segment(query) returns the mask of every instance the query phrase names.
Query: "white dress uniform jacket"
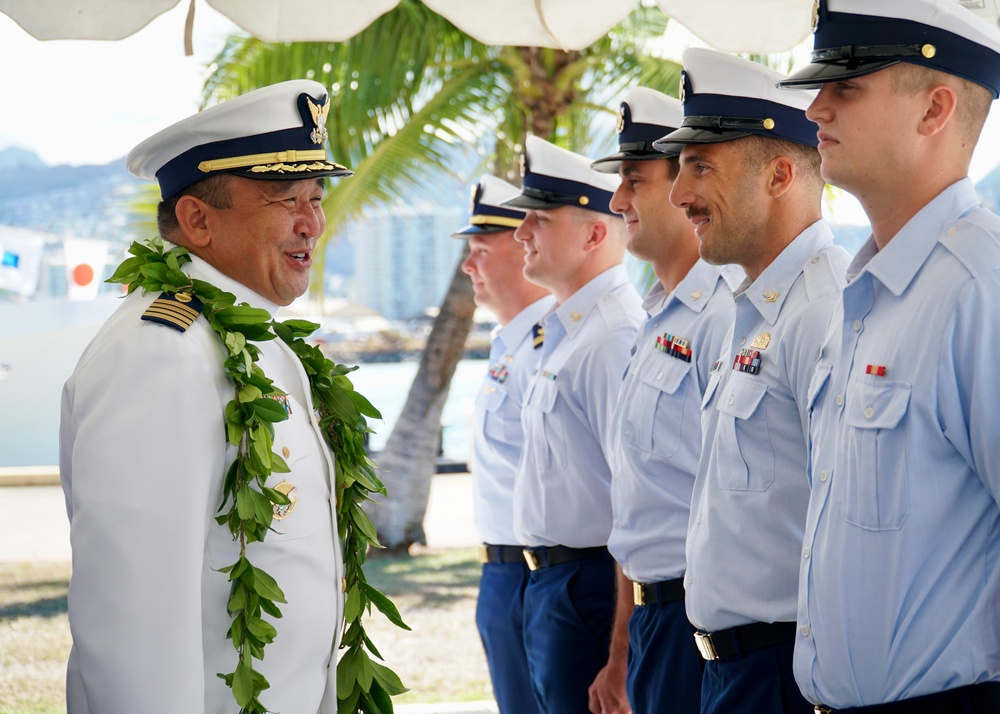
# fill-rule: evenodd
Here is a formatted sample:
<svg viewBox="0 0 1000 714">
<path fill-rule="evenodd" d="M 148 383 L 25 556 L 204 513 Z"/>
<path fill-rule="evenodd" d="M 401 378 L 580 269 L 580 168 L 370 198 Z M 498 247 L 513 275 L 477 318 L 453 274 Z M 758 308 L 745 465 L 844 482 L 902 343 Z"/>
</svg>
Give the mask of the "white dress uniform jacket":
<svg viewBox="0 0 1000 714">
<path fill-rule="evenodd" d="M 235 392 L 222 370 L 225 349 L 202 316 L 185 332 L 139 319 L 157 295 L 134 292 L 99 331 L 64 388 L 60 440 L 60 469 L 71 529 L 73 568 L 68 607 L 73 643 L 67 674 L 68 714 L 228 714 L 237 708 L 231 692 L 216 674 L 233 672 L 237 654 L 226 634 L 229 627 L 227 575 L 215 571 L 237 561 L 239 549 L 226 527 L 216 524 L 224 476 L 236 453 L 226 440 L 222 411 Z M 290 419 L 275 425 L 275 451 L 283 455 L 292 472 L 272 475 L 269 487 L 286 480 L 299 489 L 296 506 L 285 520 L 275 520 L 264 542 L 247 545 L 248 559 L 274 577 L 286 596 L 274 643 L 266 647 L 266 659 L 254 665 L 271 684 L 259 697 L 268 710 L 289 713 L 336 714 L 336 659 L 343 609 L 341 582 L 343 567 L 331 494 L 333 460 L 316 423 L 306 376 L 297 357 L 280 339 L 259 343 L 261 368 L 289 397 Z M 184 271 L 273 314 L 278 308 L 195 257 Z"/>
</svg>

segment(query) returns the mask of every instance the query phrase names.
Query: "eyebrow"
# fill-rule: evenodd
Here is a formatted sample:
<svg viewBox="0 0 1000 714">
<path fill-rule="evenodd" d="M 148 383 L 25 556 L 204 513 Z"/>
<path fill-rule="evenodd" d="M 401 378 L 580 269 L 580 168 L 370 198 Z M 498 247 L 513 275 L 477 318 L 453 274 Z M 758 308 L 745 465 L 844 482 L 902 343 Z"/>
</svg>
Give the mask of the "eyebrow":
<svg viewBox="0 0 1000 714">
<path fill-rule="evenodd" d="M 285 180 L 281 180 L 265 181 L 265 190 L 268 195 L 272 197 L 278 195 L 288 192 L 290 188 L 298 183 L 303 182 L 315 181 L 318 185 L 320 189 L 325 190 L 325 186 L 323 178 L 319 178 L 312 179 L 301 179 L 289 181 Z"/>
</svg>

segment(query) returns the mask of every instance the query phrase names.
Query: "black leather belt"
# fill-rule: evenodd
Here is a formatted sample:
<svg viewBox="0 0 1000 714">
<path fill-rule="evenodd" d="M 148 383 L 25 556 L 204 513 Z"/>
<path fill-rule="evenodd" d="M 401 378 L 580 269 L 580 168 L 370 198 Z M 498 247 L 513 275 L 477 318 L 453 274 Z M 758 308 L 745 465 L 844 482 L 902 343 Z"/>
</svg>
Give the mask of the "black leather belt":
<svg viewBox="0 0 1000 714">
<path fill-rule="evenodd" d="M 766 647 L 794 642 L 796 630 L 796 622 L 779 622 L 775 623 L 754 623 L 712 633 L 695 632 L 695 641 L 700 653 L 705 660 L 717 660 L 723 657 L 738 655 Z"/>
<path fill-rule="evenodd" d="M 554 546 L 524 547 L 523 552 L 523 557 L 532 571 L 568 562 L 599 557 L 608 554 L 607 547 L 574 548 L 558 545 Z"/>
<path fill-rule="evenodd" d="M 519 563 L 523 562 L 523 551 L 522 546 L 506 545 L 481 544 L 479 547 L 480 562 L 484 564 L 488 563 L 501 564 L 513 563 L 515 562 Z"/>
<path fill-rule="evenodd" d="M 644 606 L 656 604 L 664 604 L 683 601 L 685 596 L 685 592 L 683 584 L 683 578 L 669 580 L 652 583 L 643 583 L 633 582 L 634 603 L 638 606 Z"/>
<path fill-rule="evenodd" d="M 997 714 L 1000 710 L 1000 682 L 987 682 L 889 703 L 843 709 L 833 709 L 819 705 L 814 707 L 815 714 Z"/>
</svg>

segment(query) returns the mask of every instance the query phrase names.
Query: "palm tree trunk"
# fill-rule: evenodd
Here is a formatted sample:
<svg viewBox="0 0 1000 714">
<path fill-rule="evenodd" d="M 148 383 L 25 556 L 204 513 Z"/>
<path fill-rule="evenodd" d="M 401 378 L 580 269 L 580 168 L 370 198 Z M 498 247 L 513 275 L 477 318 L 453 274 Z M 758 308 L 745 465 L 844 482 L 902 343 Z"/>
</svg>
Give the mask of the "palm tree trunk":
<svg viewBox="0 0 1000 714">
<path fill-rule="evenodd" d="M 436 470 L 436 460 L 441 429 L 441 417 L 457 365 L 463 356 L 465 344 L 471 327 L 475 308 L 470 280 L 460 268 L 468 252 L 467 244 L 460 258 L 434 324 L 403 409 L 378 460 L 381 478 L 387 487 L 388 497 L 368 506 L 367 511 L 378 531 L 380 540 L 390 553 L 406 552 L 413 543 L 426 544 L 423 522 L 428 502 L 431 479 Z"/>
</svg>

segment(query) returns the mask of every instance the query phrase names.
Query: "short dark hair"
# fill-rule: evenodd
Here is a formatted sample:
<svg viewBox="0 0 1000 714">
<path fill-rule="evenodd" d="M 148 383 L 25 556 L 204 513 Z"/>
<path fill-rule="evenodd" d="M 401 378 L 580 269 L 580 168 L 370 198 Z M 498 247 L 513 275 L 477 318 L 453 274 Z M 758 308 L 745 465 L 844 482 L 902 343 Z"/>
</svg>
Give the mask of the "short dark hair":
<svg viewBox="0 0 1000 714">
<path fill-rule="evenodd" d="M 168 240 L 179 228 L 176 213 L 176 206 L 180 198 L 186 195 L 191 195 L 218 209 L 224 209 L 232 207 L 232 195 L 229 187 L 232 176 L 228 174 L 219 174 L 205 179 L 186 188 L 176 195 L 162 201 L 157 206 L 157 224 L 159 235 Z"/>
<path fill-rule="evenodd" d="M 795 165 L 801 178 L 818 191 L 822 191 L 825 182 L 821 174 L 821 158 L 817 149 L 797 142 L 752 134 L 736 140 L 741 146 L 745 166 L 752 171 L 758 172 L 764 165 L 777 156 L 787 156 Z"/>
<path fill-rule="evenodd" d="M 928 67 L 906 62 L 902 62 L 891 67 L 890 86 L 893 92 L 902 96 L 912 96 L 938 85 L 944 84 L 950 86 L 956 93 L 958 99 L 955 116 L 960 125 L 962 137 L 968 147 L 969 158 L 975 146 L 978 142 L 993 101 L 992 92 L 984 86 L 966 79 Z"/>
</svg>

